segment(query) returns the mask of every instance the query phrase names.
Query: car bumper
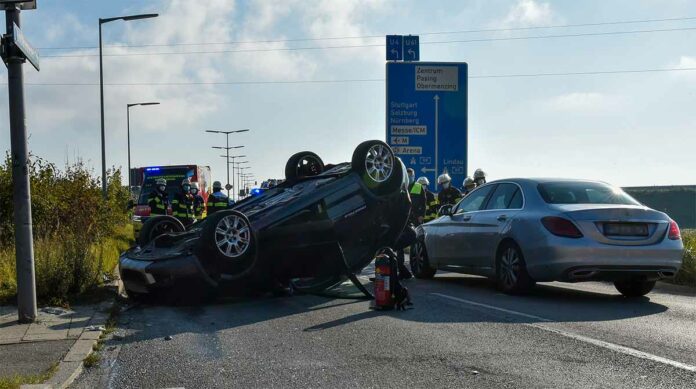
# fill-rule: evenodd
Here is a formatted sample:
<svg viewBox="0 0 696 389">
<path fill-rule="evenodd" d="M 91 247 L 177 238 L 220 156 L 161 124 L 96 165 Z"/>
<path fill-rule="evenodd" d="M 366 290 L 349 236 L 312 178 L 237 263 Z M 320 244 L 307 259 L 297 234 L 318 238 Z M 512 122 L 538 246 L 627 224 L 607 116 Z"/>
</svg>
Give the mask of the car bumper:
<svg viewBox="0 0 696 389">
<path fill-rule="evenodd" d="M 656 245 L 644 246 L 613 246 L 590 241 L 586 238 L 577 239 L 559 238 L 552 238 L 543 244 L 522 248 L 527 264 L 527 269 L 531 277 L 538 281 L 563 281 L 572 282 L 596 280 L 615 280 L 633 276 L 643 276 L 649 279 L 658 279 L 672 276 L 678 271 L 682 264 L 683 248 L 681 241 L 672 241 L 666 240 Z"/>
<path fill-rule="evenodd" d="M 178 281 L 195 279 L 204 281 L 212 286 L 217 286 L 215 282 L 209 277 L 195 256 L 189 255 L 160 260 L 145 260 L 130 258 L 126 252 L 119 258 L 119 272 L 126 291 L 141 294 L 148 294 L 161 289 L 172 288 Z"/>
</svg>

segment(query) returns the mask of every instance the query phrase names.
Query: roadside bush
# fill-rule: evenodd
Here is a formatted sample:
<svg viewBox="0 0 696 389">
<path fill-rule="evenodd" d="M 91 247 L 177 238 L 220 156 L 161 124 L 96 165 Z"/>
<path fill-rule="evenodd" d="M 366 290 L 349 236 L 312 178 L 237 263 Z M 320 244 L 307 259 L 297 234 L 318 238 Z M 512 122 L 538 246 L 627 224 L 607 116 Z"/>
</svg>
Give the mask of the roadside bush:
<svg viewBox="0 0 696 389">
<path fill-rule="evenodd" d="M 682 267 L 675 277 L 674 279 L 674 283 L 696 287 L 696 230 L 688 230 L 682 231 L 682 235 L 685 248 Z"/>
<path fill-rule="evenodd" d="M 30 170 L 37 295 L 41 301 L 55 303 L 64 302 L 69 295 L 81 293 L 102 283 L 110 276 L 117 262 L 119 252 L 127 248 L 132 237 L 132 228 L 128 222 L 126 207 L 129 192 L 121 184 L 120 170 L 109 171 L 107 183 L 108 193 L 106 202 L 102 198 L 100 181 L 80 162 L 67 166 L 61 171 L 55 165 L 40 159 L 32 159 Z M 16 292 L 12 195 L 12 185 L 0 186 L 0 299 L 13 297 Z M 0 167 L 0 182 L 11 182 L 11 164 L 8 158 Z"/>
</svg>

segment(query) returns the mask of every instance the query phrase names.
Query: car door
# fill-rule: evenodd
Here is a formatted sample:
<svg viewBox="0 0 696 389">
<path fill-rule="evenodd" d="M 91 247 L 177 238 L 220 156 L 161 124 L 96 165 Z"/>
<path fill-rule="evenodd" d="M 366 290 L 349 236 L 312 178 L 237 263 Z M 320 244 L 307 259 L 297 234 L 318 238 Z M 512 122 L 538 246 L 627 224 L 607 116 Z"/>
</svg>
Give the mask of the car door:
<svg viewBox="0 0 696 389">
<path fill-rule="evenodd" d="M 493 191 L 483 209 L 473 215 L 470 224 L 469 238 L 471 242 L 471 262 L 473 266 L 488 269 L 493 269 L 495 254 L 498 244 L 514 216 L 521 210 L 523 201 L 521 189 L 516 183 L 499 183 Z"/>
<path fill-rule="evenodd" d="M 442 250 L 448 265 L 459 266 L 469 266 L 472 259 L 470 255 L 473 243 L 470 237 L 472 219 L 475 213 L 479 211 L 486 203 L 487 199 L 495 185 L 488 185 L 475 190 L 458 203 L 449 219 L 449 225 L 446 229 L 446 233 L 441 242 Z"/>
</svg>

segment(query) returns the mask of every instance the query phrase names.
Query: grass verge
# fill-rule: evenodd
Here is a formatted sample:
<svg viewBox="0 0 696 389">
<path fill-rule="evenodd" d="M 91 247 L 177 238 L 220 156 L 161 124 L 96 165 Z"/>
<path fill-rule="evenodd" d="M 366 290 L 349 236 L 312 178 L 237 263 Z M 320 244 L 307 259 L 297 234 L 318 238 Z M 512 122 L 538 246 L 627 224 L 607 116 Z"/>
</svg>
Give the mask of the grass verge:
<svg viewBox="0 0 696 389">
<path fill-rule="evenodd" d="M 674 279 L 668 281 L 672 283 L 694 287 L 696 287 L 696 230 L 685 230 L 681 232 L 684 245 L 683 263 L 680 270 L 674 278 Z"/>
<path fill-rule="evenodd" d="M 43 373 L 35 375 L 17 375 L 10 377 L 0 377 L 0 389 L 18 389 L 21 385 L 30 384 L 40 384 L 46 381 L 51 378 L 57 369 L 58 364 L 56 363 Z"/>
</svg>

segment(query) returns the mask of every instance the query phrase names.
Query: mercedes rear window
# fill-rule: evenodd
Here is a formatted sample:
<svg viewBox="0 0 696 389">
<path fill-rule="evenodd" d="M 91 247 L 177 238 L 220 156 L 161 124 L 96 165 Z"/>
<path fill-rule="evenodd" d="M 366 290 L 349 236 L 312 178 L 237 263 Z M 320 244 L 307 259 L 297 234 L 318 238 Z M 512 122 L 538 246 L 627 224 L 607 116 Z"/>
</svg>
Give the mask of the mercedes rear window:
<svg viewBox="0 0 696 389">
<path fill-rule="evenodd" d="M 611 186 L 607 184 L 596 182 L 570 181 L 568 182 L 552 182 L 539 184 L 538 189 L 540 194 L 546 203 L 553 204 L 604 204 L 627 205 L 639 205 L 641 204 L 619 188 Z"/>
</svg>

